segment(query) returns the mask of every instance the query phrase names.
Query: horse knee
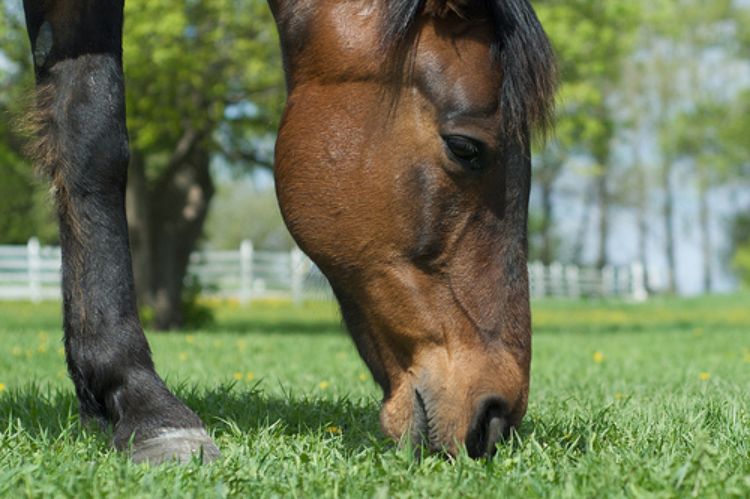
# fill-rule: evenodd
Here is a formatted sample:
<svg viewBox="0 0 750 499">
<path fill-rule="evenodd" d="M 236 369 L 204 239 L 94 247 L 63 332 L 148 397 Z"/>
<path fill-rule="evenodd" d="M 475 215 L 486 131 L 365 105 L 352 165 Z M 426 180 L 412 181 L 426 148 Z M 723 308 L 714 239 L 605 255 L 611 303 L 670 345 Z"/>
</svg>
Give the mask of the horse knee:
<svg viewBox="0 0 750 499">
<path fill-rule="evenodd" d="M 32 139 L 28 150 L 39 171 L 51 178 L 59 197 L 74 197 L 100 193 L 107 194 L 124 189 L 129 158 L 128 138 L 125 123 L 124 90 L 122 72 L 119 61 L 112 54 L 88 54 L 58 62 L 50 70 L 47 77 L 37 87 L 35 107 L 26 121 L 28 132 Z"/>
</svg>

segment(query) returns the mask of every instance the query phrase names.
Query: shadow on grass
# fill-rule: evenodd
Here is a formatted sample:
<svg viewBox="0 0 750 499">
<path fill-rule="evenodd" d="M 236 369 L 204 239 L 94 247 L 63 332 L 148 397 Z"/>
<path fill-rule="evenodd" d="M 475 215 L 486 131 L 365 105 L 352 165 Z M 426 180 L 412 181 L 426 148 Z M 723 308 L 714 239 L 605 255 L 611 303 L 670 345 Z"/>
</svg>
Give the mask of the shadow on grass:
<svg viewBox="0 0 750 499">
<path fill-rule="evenodd" d="M 199 330 L 200 332 L 213 333 L 227 333 L 244 334 L 261 333 L 265 335 L 285 335 L 300 334 L 312 336 L 317 335 L 342 335 L 347 333 L 339 320 L 329 320 L 311 321 L 302 319 L 298 320 L 289 320 L 271 321 L 260 319 L 245 318 L 247 319 L 228 319 L 218 320 L 213 324 Z M 180 332 L 190 333 L 189 329 L 182 331 L 173 331 L 179 334 Z"/>
<path fill-rule="evenodd" d="M 364 399 L 354 400 L 346 398 L 331 399 L 325 398 L 311 398 L 302 394 L 287 394 L 283 396 L 268 395 L 257 389 L 241 390 L 226 385 L 204 390 L 187 390 L 180 388 L 176 389 L 177 395 L 196 411 L 209 428 L 217 435 L 238 430 L 243 433 L 254 433 L 272 428 L 273 432 L 289 436 L 304 435 L 336 436 L 341 438 L 345 447 L 351 450 L 359 450 L 383 439 L 379 426 L 379 407 L 377 401 Z"/>
<path fill-rule="evenodd" d="M 647 323 L 609 324 L 581 323 L 577 324 L 573 323 L 561 325 L 537 325 L 533 327 L 533 334 L 562 334 L 603 335 L 614 335 L 624 333 L 645 333 L 654 334 L 676 332 L 681 332 L 692 333 L 697 327 L 709 329 L 713 327 L 720 328 L 726 328 L 726 326 L 720 326 L 706 325 L 689 321 L 674 321 L 657 324 Z"/>
<path fill-rule="evenodd" d="M 218 437 L 229 434 L 236 440 L 252 443 L 258 435 L 267 432 L 274 438 L 282 437 L 309 436 L 323 444 L 332 437 L 349 453 L 353 454 L 369 449 L 383 450 L 395 446 L 380 431 L 378 419 L 378 404 L 375 400 L 315 399 L 288 394 L 284 396 L 269 396 L 257 389 L 239 390 L 228 384 L 204 390 L 192 387 L 177 387 L 176 392 L 204 421 L 209 431 Z M 607 405 L 586 410 L 567 410 L 566 416 L 532 415 L 526 417 L 514 437 L 500 446 L 498 455 L 507 457 L 531 446 L 537 452 L 542 452 L 541 447 L 555 449 L 572 458 L 583 455 L 592 450 L 591 445 L 596 440 L 601 446 L 621 435 L 612 406 Z M 76 400 L 72 390 L 44 389 L 33 383 L 25 387 L 3 393 L 0 397 L 0 424 L 6 433 L 20 431 L 32 437 L 55 440 L 59 437 L 78 439 L 83 438 L 84 428 L 79 423 Z M 105 432 L 86 431 L 99 439 L 103 450 L 109 446 L 109 435 Z"/>
<path fill-rule="evenodd" d="M 191 387 L 177 387 L 176 394 L 197 412 L 210 431 L 219 436 L 226 433 L 239 432 L 252 435 L 267 429 L 274 433 L 291 436 L 302 435 L 339 438 L 347 449 L 355 451 L 370 447 L 383 440 L 378 421 L 378 405 L 375 401 L 363 400 L 353 401 L 346 398 L 332 399 L 314 399 L 300 395 L 270 396 L 256 389 L 238 390 L 229 384 L 204 390 Z M 19 428 L 33 437 L 44 435 L 53 439 L 63 434 L 80 435 L 82 428 L 79 422 L 77 401 L 72 390 L 44 388 L 34 383 L 0 394 L 0 428 Z"/>
</svg>

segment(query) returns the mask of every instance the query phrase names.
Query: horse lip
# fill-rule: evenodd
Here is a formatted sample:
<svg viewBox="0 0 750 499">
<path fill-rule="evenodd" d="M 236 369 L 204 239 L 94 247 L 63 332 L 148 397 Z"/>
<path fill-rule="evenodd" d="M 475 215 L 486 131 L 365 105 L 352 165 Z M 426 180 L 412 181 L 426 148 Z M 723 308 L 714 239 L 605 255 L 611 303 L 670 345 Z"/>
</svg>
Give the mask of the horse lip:
<svg viewBox="0 0 750 499">
<path fill-rule="evenodd" d="M 414 389 L 414 400 L 415 398 L 412 431 L 412 440 L 416 447 L 426 447 L 432 449 L 430 421 L 428 414 L 427 407 L 424 398 L 418 389 Z"/>
</svg>

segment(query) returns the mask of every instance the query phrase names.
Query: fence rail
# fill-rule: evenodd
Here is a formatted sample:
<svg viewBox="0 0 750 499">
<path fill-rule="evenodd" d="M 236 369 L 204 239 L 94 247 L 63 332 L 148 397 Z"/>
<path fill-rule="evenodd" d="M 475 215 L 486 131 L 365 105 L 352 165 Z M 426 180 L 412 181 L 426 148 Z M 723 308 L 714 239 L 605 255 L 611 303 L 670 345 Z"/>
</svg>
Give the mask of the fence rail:
<svg viewBox="0 0 750 499">
<path fill-rule="evenodd" d="M 201 285 L 201 293 L 207 296 L 238 299 L 243 302 L 274 297 L 291 299 L 296 302 L 313 299 L 334 299 L 326 279 L 313 263 L 298 249 L 287 252 L 256 251 L 250 241 L 244 241 L 237 251 L 197 251 L 191 256 L 188 275 Z M 626 266 L 611 266 L 600 269 L 558 264 L 547 266 L 534 262 L 529 265 L 529 277 L 532 297 L 622 297 L 638 301 L 647 299 L 644 267 L 639 263 Z M 57 247 L 42 247 L 36 239 L 31 239 L 26 246 L 0 246 L 0 300 L 26 300 L 37 301 L 60 298 L 61 250 Z"/>
</svg>

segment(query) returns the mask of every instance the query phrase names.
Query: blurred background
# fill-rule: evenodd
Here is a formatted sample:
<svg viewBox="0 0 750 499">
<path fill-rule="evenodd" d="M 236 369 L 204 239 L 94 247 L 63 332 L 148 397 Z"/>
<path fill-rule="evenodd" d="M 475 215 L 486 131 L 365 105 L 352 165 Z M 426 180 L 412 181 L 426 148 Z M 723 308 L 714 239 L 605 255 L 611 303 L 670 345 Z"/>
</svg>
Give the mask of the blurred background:
<svg viewBox="0 0 750 499">
<path fill-rule="evenodd" d="M 621 296 L 638 301 L 660 293 L 689 295 L 732 292 L 750 284 L 750 0 L 538 0 L 533 2 L 558 54 L 562 80 L 559 95 L 556 128 L 547 141 L 536 145 L 530 217 L 530 270 L 534 296 Z M 275 27 L 265 0 L 127 0 L 124 45 L 128 120 L 132 153 L 128 191 L 128 211 L 138 293 L 145 317 L 157 328 L 173 328 L 200 317 L 197 298 L 208 296 L 244 301 L 288 296 L 296 301 L 329 296 L 324 280 L 309 261 L 295 249 L 276 207 L 272 171 L 274 138 L 284 100 L 283 74 Z M 0 0 L 0 299 L 42 299 L 59 297 L 59 252 L 53 206 L 44 180 L 36 177 L 22 153 L 23 140 L 13 129 L 34 80 L 20 0 Z M 185 253 L 192 254 L 188 267 L 175 264 Z M 155 299 L 166 289 L 176 289 L 167 301 Z"/>
</svg>

